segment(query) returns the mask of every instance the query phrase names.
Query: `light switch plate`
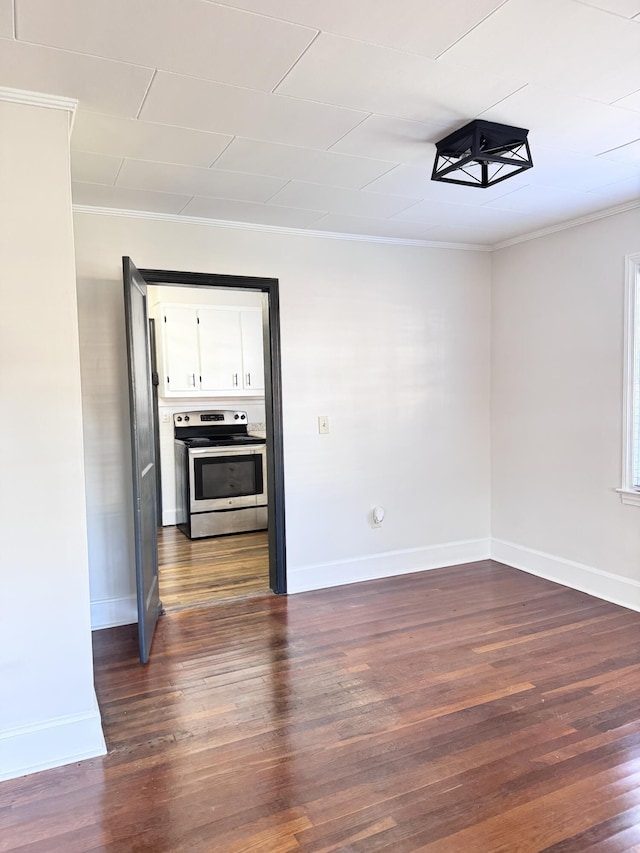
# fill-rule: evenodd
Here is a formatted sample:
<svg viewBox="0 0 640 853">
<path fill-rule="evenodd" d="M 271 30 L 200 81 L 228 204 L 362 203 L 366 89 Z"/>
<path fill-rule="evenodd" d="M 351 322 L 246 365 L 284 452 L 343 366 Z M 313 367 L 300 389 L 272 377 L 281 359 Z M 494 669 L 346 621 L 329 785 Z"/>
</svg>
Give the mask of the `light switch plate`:
<svg viewBox="0 0 640 853">
<path fill-rule="evenodd" d="M 318 416 L 318 430 L 320 434 L 329 434 L 329 421 L 328 416 Z"/>
</svg>

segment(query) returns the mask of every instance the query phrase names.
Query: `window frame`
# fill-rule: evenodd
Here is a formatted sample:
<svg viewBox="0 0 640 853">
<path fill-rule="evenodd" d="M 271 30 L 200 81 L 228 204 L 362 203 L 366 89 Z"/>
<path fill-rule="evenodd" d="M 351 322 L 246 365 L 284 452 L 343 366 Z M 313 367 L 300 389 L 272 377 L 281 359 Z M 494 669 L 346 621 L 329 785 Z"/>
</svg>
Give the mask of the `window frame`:
<svg viewBox="0 0 640 853">
<path fill-rule="evenodd" d="M 625 314 L 624 347 L 623 419 L 622 466 L 622 486 L 618 491 L 624 504 L 640 506 L 640 485 L 634 485 L 634 462 L 637 469 L 637 460 L 640 456 L 640 428 L 634 430 L 634 420 L 640 418 L 640 395 L 633 392 L 640 379 L 640 358 L 638 354 L 640 347 L 640 253 L 626 256 L 625 271 Z"/>
</svg>

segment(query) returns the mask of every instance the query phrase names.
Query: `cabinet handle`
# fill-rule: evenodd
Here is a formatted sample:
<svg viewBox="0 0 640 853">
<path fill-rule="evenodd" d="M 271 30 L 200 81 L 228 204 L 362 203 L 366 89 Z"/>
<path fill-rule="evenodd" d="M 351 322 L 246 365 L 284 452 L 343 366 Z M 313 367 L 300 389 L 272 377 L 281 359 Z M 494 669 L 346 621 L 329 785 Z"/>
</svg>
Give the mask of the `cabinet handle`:
<svg viewBox="0 0 640 853">
<path fill-rule="evenodd" d="M 249 388 L 251 385 L 251 375 L 249 371 L 246 375 L 246 383 Z"/>
<path fill-rule="evenodd" d="M 196 386 L 195 373 L 193 373 L 191 374 L 192 378 L 192 387 L 195 388 Z"/>
<path fill-rule="evenodd" d="M 234 387 L 237 387 L 238 385 L 238 375 L 239 374 L 235 373 L 233 375 L 233 383 Z"/>
</svg>

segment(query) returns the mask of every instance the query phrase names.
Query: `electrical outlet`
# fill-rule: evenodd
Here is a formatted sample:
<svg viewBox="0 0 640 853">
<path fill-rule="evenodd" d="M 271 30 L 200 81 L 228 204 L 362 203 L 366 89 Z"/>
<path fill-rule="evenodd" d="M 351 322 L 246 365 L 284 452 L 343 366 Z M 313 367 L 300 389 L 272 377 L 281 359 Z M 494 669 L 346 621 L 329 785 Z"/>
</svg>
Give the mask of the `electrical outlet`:
<svg viewBox="0 0 640 853">
<path fill-rule="evenodd" d="M 171 419 L 171 415 L 169 411 L 164 411 L 161 413 L 161 417 L 162 423 L 170 423 Z"/>
<path fill-rule="evenodd" d="M 329 429 L 329 421 L 328 416 L 318 416 L 318 430 L 320 434 L 328 434 L 330 430 Z"/>
</svg>

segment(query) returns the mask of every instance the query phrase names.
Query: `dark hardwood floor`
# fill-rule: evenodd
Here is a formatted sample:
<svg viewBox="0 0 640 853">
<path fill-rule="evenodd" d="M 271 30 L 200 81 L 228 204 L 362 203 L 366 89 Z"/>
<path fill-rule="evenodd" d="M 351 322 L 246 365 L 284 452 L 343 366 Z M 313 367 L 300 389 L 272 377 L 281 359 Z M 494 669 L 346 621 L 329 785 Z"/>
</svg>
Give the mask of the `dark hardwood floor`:
<svg viewBox="0 0 640 853">
<path fill-rule="evenodd" d="M 261 531 L 191 540 L 173 525 L 158 529 L 158 554 L 160 595 L 166 610 L 198 606 L 248 595 L 263 594 L 269 592 L 269 564 L 267 532 Z"/>
<path fill-rule="evenodd" d="M 170 851 L 349 853 L 438 853 L 555 853 L 640 850 L 640 615 L 489 561 L 289 597 L 259 596 L 204 608 L 176 611 L 161 618 L 148 667 L 138 666 L 134 627 L 95 633 L 96 686 L 110 755 L 0 784 L 0 850 L 51 853 Z"/>
</svg>

